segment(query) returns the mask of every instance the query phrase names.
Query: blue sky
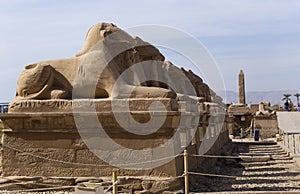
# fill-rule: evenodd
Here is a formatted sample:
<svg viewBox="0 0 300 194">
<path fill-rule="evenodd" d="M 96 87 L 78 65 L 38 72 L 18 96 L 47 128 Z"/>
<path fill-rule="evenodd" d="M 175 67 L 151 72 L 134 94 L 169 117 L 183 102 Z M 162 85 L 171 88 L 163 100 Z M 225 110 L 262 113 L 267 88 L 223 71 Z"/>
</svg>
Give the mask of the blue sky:
<svg viewBox="0 0 300 194">
<path fill-rule="evenodd" d="M 226 89 L 237 91 L 237 75 L 240 69 L 244 70 L 246 77 L 246 90 L 251 91 L 285 90 L 290 89 L 299 90 L 300 60 L 300 0 L 236 0 L 208 1 L 198 0 L 190 1 L 168 0 L 161 1 L 157 0 L 145 1 L 112 1 L 54 0 L 48 1 L 44 0 L 1 0 L 0 5 L 0 64 L 1 70 L 0 101 L 11 101 L 14 96 L 18 76 L 27 64 L 49 59 L 67 58 L 73 56 L 82 48 L 85 35 L 90 26 L 99 22 L 112 22 L 124 29 L 136 26 L 152 24 L 170 26 L 185 31 L 198 39 L 209 51 L 216 61 L 224 79 Z M 185 64 L 175 64 L 180 67 Z"/>
</svg>

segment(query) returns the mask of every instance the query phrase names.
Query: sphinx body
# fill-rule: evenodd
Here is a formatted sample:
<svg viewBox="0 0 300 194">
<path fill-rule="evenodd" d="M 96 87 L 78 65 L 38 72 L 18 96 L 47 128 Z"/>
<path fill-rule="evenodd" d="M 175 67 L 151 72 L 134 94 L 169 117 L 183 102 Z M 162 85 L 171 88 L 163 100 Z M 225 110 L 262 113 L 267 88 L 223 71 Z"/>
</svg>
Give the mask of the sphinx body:
<svg viewBox="0 0 300 194">
<path fill-rule="evenodd" d="M 25 67 L 18 80 L 16 95 L 15 100 L 32 99 L 37 99 L 41 100 L 48 99 L 96 98 L 101 98 L 122 97 L 122 93 L 131 90 L 130 98 L 176 98 L 178 92 L 174 92 L 168 84 L 153 80 L 138 82 L 141 76 L 151 73 L 156 74 L 159 72 L 170 72 L 160 76 L 168 80 L 172 79 L 179 72 L 184 73 L 194 87 L 196 96 L 200 97 L 204 97 L 206 101 L 211 101 L 209 87 L 203 83 L 202 79 L 190 71 L 186 71 L 175 66 L 171 62 L 165 61 L 165 58 L 156 47 L 144 41 L 137 37 L 132 37 L 124 31 L 110 23 L 100 23 L 91 27 L 87 34 L 83 49 L 77 53 L 75 57 L 64 59 L 43 61 L 35 64 L 31 64 Z M 113 88 L 116 81 L 122 73 L 132 66 L 138 63 L 144 63 L 148 67 L 138 72 L 134 72 L 133 75 L 124 79 L 121 86 L 118 91 L 113 93 Z M 185 88 L 178 89 L 183 92 Z M 185 78 L 174 78 L 178 80 Z"/>
</svg>

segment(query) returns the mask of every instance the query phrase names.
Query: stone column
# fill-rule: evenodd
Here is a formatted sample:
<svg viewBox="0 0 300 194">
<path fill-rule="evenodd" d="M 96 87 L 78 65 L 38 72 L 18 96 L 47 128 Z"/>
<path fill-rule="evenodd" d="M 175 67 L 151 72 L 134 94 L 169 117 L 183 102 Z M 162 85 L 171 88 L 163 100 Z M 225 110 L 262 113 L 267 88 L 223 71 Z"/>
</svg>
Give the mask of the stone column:
<svg viewBox="0 0 300 194">
<path fill-rule="evenodd" d="M 244 74 L 242 70 L 240 70 L 238 84 L 239 84 L 238 89 L 239 90 L 238 101 L 239 104 L 244 104 L 246 103 L 245 96 L 245 85 Z"/>
</svg>

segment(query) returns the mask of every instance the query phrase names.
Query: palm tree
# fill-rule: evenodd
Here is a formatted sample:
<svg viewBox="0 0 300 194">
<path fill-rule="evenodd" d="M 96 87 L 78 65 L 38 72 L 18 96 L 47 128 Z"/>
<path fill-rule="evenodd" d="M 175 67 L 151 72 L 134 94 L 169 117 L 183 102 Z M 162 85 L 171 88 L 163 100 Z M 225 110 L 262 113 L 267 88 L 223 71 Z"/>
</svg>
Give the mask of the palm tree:
<svg viewBox="0 0 300 194">
<path fill-rule="evenodd" d="M 288 98 L 292 95 L 290 94 L 283 94 L 284 98 L 281 100 L 286 101 L 290 100 L 290 98 Z"/>
<path fill-rule="evenodd" d="M 299 107 L 299 100 L 300 94 L 298 93 L 294 94 L 294 95 L 297 99 L 297 107 Z"/>
</svg>

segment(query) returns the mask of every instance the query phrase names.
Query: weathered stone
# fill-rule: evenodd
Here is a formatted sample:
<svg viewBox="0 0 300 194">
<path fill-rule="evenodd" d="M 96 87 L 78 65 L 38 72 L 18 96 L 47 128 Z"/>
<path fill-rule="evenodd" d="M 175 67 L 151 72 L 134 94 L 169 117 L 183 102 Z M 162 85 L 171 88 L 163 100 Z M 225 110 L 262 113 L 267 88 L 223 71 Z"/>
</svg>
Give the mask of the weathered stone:
<svg viewBox="0 0 300 194">
<path fill-rule="evenodd" d="M 87 182 L 83 182 L 79 184 L 85 187 L 92 188 L 96 188 L 102 186 L 111 186 L 111 183 L 97 183 Z"/>
<path fill-rule="evenodd" d="M 148 190 L 145 190 L 141 191 L 135 191 L 134 194 L 148 194 L 152 193 Z"/>
<path fill-rule="evenodd" d="M 77 184 L 83 182 L 97 182 L 98 183 L 103 182 L 103 179 L 95 177 L 77 177 L 75 180 L 75 184 Z"/>
<path fill-rule="evenodd" d="M 161 70 L 155 68 L 156 73 L 163 73 L 162 77 L 175 81 L 173 75 L 179 76 L 176 80 L 180 79 L 184 81 L 180 73 L 174 73 L 181 71 L 186 75 L 192 84 L 196 91 L 196 96 L 200 97 L 204 97 L 207 101 L 211 101 L 209 87 L 203 83 L 201 78 L 200 78 L 190 71 L 181 70 L 169 62 L 164 62 L 164 56 L 153 46 L 137 37 L 135 39 L 114 25 L 107 23 L 95 24 L 88 32 L 84 47 L 75 57 L 66 59 L 45 61 L 33 64 L 27 65 L 25 69 L 21 74 L 18 81 L 16 100 L 29 99 L 71 99 L 72 92 L 72 88 L 77 88 L 72 97 L 79 98 L 103 98 L 112 97 L 112 93 L 113 85 L 118 77 L 127 69 L 134 64 L 143 62 L 147 62 L 148 67 L 160 62 Z M 167 84 L 156 81 L 148 81 L 144 83 L 138 83 L 138 86 L 131 78 L 126 80 L 124 84 L 113 96 L 119 96 L 130 87 L 135 86 L 134 91 L 131 97 L 146 98 L 152 97 L 175 98 L 176 94 L 168 88 Z M 89 61 L 97 59 L 93 52 L 97 52 L 110 53 L 113 57 L 102 62 L 101 66 L 103 69 L 102 75 L 97 75 L 93 68 L 96 69 L 100 61 L 94 64 Z M 148 68 L 143 70 L 142 75 L 149 74 Z M 93 81 L 97 80 L 96 88 L 93 88 Z M 179 88 L 179 93 L 183 92 L 185 88 Z M 168 76 L 168 71 L 173 71 Z M 93 79 L 98 77 L 100 79 Z"/>
<path fill-rule="evenodd" d="M 120 177 L 119 182 L 118 184 L 120 185 L 124 185 L 123 188 L 133 190 L 140 190 L 144 189 L 142 187 L 142 180 L 138 178 L 134 178 L 124 177 L 125 178 L 121 178 Z"/>
<path fill-rule="evenodd" d="M 161 192 L 165 190 L 175 190 L 179 188 L 180 188 L 181 184 L 180 184 L 181 182 L 175 179 L 174 180 L 170 179 L 172 180 L 167 180 L 155 181 L 150 190 L 150 191 L 154 193 Z"/>
<path fill-rule="evenodd" d="M 262 114 L 258 115 L 255 115 L 253 118 L 253 126 L 260 131 L 260 138 L 263 139 L 271 138 L 275 138 L 279 131 L 277 116 L 273 114 Z"/>
<path fill-rule="evenodd" d="M 238 90 L 239 88 L 238 103 L 241 104 L 246 104 L 245 89 L 245 83 L 244 74 L 242 70 L 240 70 L 239 77 L 239 83 Z"/>
<path fill-rule="evenodd" d="M 41 182 L 43 181 L 43 177 L 34 177 L 18 176 L 9 176 L 7 177 L 1 177 L 0 180 L 0 184 L 12 183 L 19 182 L 33 181 L 34 182 Z"/>
<path fill-rule="evenodd" d="M 142 186 L 144 190 L 148 190 L 151 189 L 152 185 L 153 185 L 154 181 L 143 181 L 142 184 Z"/>
<path fill-rule="evenodd" d="M 52 177 L 48 178 L 45 178 L 43 181 L 43 183 L 52 185 L 63 186 L 70 186 L 75 184 L 75 178 L 71 177 Z"/>
<path fill-rule="evenodd" d="M 199 148 L 216 137 L 216 143 L 207 149 L 206 153 L 217 153 L 229 141 L 228 137 L 227 122 L 222 126 L 225 113 L 220 98 L 196 75 L 191 70 L 187 71 L 179 68 L 167 61 L 157 48 L 137 37 L 132 37 L 114 25 L 106 23 L 94 25 L 88 32 L 83 49 L 74 57 L 65 59 L 44 61 L 26 66 L 18 81 L 16 98 L 10 105 L 8 114 L 0 116 L 5 126 L 3 139 L 2 164 L 3 176 L 13 175 L 74 177 L 78 176 L 83 177 L 99 176 L 111 177 L 112 171 L 116 168 L 94 154 L 99 152 L 96 142 L 101 141 L 103 146 L 110 146 L 108 139 L 124 147 L 116 150 L 103 150 L 104 156 L 110 158 L 136 162 L 151 161 L 154 155 L 159 159 L 170 156 L 163 152 L 150 150 L 161 145 L 168 146 L 164 151 L 172 154 L 186 146 L 190 154 L 198 154 Z M 183 157 L 179 156 L 156 168 L 146 168 L 136 167 L 129 169 L 125 168 L 118 168 L 118 176 L 127 176 L 127 178 L 119 178 L 119 184 L 123 191 L 158 192 L 177 188 L 181 183 L 180 179 L 165 180 L 161 177 L 176 177 L 183 174 Z M 146 123 L 152 118 L 160 118 L 163 114 L 166 118 L 158 130 L 148 135 L 138 135 L 124 130 L 131 127 L 140 132 L 144 132 L 154 127 L 149 125 L 142 128 L 134 128 L 136 123 Z M 55 184 L 63 181 L 66 185 L 78 184 L 85 185 L 106 185 L 100 179 L 88 182 L 83 179 L 62 179 L 58 178 L 44 181 Z M 118 90 L 114 91 L 113 87 L 121 74 L 137 63 L 145 64 L 137 72 L 127 75 Z M 97 129 L 97 125 L 91 116 L 94 112 L 109 138 L 95 136 L 91 129 Z M 192 170 L 204 166 L 215 165 L 212 161 L 203 164 L 203 158 L 192 158 L 189 165 Z M 170 81 L 165 83 L 158 80 L 141 81 L 149 73 Z M 150 176 L 159 178 L 153 182 L 145 181 L 151 179 L 128 178 L 128 176 Z M 76 122 L 85 122 L 85 132 L 78 132 Z M 191 84 L 196 93 L 184 93 L 187 89 L 187 83 Z M 116 115 L 125 115 L 122 119 L 124 126 L 117 122 Z M 172 82 L 179 83 L 176 92 L 171 86 Z M 174 136 L 175 142 L 168 142 L 177 131 L 181 134 Z M 96 143 L 89 147 L 85 145 L 86 141 Z M 90 134 L 83 141 L 81 134 Z M 164 106 L 153 106 L 154 102 L 158 102 Z M 143 158 L 137 156 L 136 152 L 142 152 Z M 112 105 L 119 110 L 114 112 Z M 103 68 L 103 72 L 98 72 L 99 68 Z M 125 148 L 131 151 L 124 152 Z M 191 137 L 195 133 L 197 137 Z"/>
<path fill-rule="evenodd" d="M 251 123 L 253 117 L 249 107 L 247 105 L 243 104 L 232 104 L 234 105 L 230 105 L 228 109 L 228 113 L 231 115 L 234 122 L 234 126 L 232 126 L 231 135 L 235 135 L 236 136 L 240 134 L 241 132 L 241 128 L 244 129 L 246 129 L 250 127 Z"/>
</svg>

